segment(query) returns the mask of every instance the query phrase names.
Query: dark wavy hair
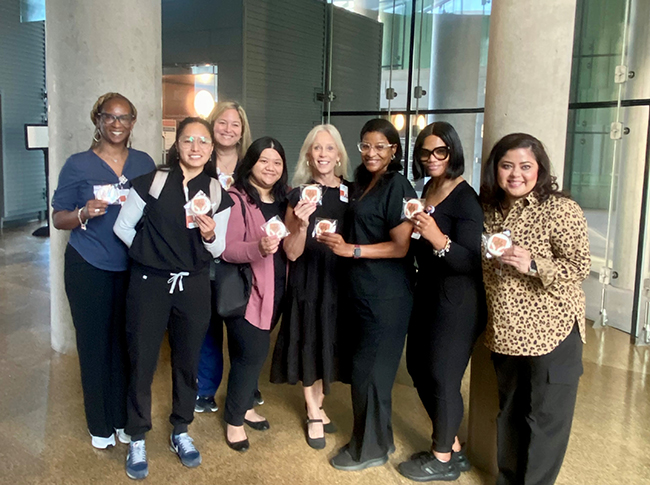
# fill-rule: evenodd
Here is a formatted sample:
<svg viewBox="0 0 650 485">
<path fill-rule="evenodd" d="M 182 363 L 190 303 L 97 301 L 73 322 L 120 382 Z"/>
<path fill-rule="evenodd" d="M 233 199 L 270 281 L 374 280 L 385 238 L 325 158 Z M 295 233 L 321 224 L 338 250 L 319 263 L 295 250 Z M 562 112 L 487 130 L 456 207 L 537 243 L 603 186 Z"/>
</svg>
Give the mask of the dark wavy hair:
<svg viewBox="0 0 650 485">
<path fill-rule="evenodd" d="M 180 166 L 180 159 L 178 147 L 179 140 L 187 126 L 191 124 L 197 123 L 205 126 L 214 145 L 214 137 L 210 123 L 203 119 L 198 117 L 187 117 L 178 124 L 175 142 L 168 152 L 165 164 L 164 164 L 159 168 L 168 171 Z M 214 178 L 218 178 L 216 170 L 216 164 L 210 162 L 213 160 L 211 158 L 204 166 L 203 172 Z"/>
<path fill-rule="evenodd" d="M 269 137 L 262 137 L 252 142 L 246 153 L 241 161 L 237 166 L 234 175 L 235 181 L 233 185 L 238 190 L 247 194 L 250 203 L 254 203 L 259 207 L 261 203 L 260 195 L 257 190 L 250 182 L 250 176 L 253 168 L 259 160 L 262 152 L 266 149 L 271 148 L 277 151 L 283 162 L 283 168 L 281 177 L 270 190 L 276 202 L 284 202 L 289 188 L 287 183 L 288 179 L 288 173 L 285 152 L 280 142 L 273 138 Z"/>
<path fill-rule="evenodd" d="M 390 121 L 382 118 L 372 119 L 365 123 L 360 133 L 360 141 L 362 141 L 365 134 L 373 132 L 378 132 L 384 135 L 390 144 L 396 145 L 397 147 L 393 160 L 389 163 L 385 174 L 401 171 L 403 167 L 401 163 L 403 154 L 401 142 L 399 134 L 397 130 Z M 366 190 L 372 179 L 372 175 L 362 163 L 355 171 L 355 180 L 360 190 Z"/>
<path fill-rule="evenodd" d="M 531 150 L 538 164 L 538 176 L 536 184 L 532 191 L 537 197 L 540 202 L 544 202 L 552 195 L 566 197 L 559 189 L 556 181 L 556 177 L 551 174 L 551 163 L 547 153 L 541 141 L 531 135 L 524 133 L 512 133 L 501 138 L 493 147 L 483 169 L 480 193 L 480 199 L 483 205 L 496 208 L 505 199 L 505 193 L 499 186 L 497 181 L 498 163 L 505 155 L 510 150 L 522 148 L 527 148 Z"/>
<path fill-rule="evenodd" d="M 439 137 L 449 149 L 449 159 L 445 174 L 445 177 L 449 179 L 455 179 L 464 173 L 464 155 L 462 145 L 459 137 L 456 131 L 452 125 L 444 121 L 440 121 L 429 124 L 419 134 L 415 142 L 412 168 L 414 179 L 417 180 L 424 178 L 427 174 L 421 159 L 421 152 L 425 139 L 432 135 Z"/>
</svg>

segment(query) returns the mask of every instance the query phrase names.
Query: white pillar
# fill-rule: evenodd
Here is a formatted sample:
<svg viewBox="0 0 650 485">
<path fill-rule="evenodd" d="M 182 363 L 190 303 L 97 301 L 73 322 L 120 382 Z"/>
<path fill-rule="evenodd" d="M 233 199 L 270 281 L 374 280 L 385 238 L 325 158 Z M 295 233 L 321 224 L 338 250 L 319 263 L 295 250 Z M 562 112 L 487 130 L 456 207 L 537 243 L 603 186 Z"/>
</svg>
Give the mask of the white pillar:
<svg viewBox="0 0 650 485">
<path fill-rule="evenodd" d="M 162 150 L 162 115 L 161 0 L 116 0 L 109 2 L 101 0 L 47 0 L 46 5 L 46 65 L 48 94 L 50 186 L 52 192 L 57 186 L 60 169 L 71 154 L 89 149 L 94 129 L 89 113 L 98 97 L 108 91 L 119 92 L 131 100 L 138 110 L 138 119 L 134 129 L 133 146 L 150 154 L 156 162 L 160 162 Z M 51 339 L 53 350 L 64 353 L 75 352 L 75 339 L 63 279 L 63 256 L 69 233 L 52 229 L 50 241 Z"/>
<path fill-rule="evenodd" d="M 545 144 L 561 188 L 564 165 L 576 0 L 550 0 L 543 2 L 535 0 L 498 0 L 493 2 L 490 23 L 483 150 L 483 161 L 487 160 L 490 149 L 502 136 L 514 132 L 525 132 L 537 137 Z M 471 373 L 468 440 L 470 459 L 476 466 L 496 475 L 496 417 L 498 410 L 498 398 L 495 375 L 490 359 L 490 354 L 481 341 L 472 358 Z"/>
</svg>

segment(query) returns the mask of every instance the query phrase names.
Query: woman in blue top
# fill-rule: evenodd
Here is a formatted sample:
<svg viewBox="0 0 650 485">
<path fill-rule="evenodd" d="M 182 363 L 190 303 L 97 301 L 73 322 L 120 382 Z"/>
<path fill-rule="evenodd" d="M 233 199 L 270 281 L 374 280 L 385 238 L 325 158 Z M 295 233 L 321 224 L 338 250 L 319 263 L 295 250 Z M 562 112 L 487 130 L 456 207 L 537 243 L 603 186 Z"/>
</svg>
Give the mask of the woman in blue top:
<svg viewBox="0 0 650 485">
<path fill-rule="evenodd" d="M 66 249 L 64 279 L 76 334 L 87 423 L 93 447 L 102 449 L 115 445 L 115 432 L 121 442 L 128 443 L 129 439 L 123 431 L 126 421 L 126 355 L 124 309 L 128 262 L 127 249 L 114 233 L 113 228 L 123 200 L 131 185 L 130 180 L 153 170 L 155 165 L 150 155 L 127 147 L 138 112 L 128 99 L 117 93 L 106 93 L 97 100 L 90 114 L 96 128 L 90 150 L 72 155 L 60 171 L 58 186 L 52 200 L 54 228 L 71 231 L 69 243 Z"/>
</svg>

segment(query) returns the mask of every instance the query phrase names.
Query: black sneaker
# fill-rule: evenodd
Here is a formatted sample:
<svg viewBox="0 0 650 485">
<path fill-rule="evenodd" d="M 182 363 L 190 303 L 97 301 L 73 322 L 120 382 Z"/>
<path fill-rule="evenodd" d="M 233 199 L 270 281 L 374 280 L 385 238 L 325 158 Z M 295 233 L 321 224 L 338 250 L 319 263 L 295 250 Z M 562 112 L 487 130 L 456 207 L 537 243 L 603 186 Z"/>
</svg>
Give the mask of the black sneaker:
<svg viewBox="0 0 650 485">
<path fill-rule="evenodd" d="M 211 412 L 217 412 L 219 408 L 213 396 L 197 396 L 194 411 L 198 413 Z"/>
<path fill-rule="evenodd" d="M 458 452 L 452 452 L 451 462 L 457 467 L 460 472 L 468 472 L 471 468 L 471 464 L 465 452 L 464 447 Z"/>
<path fill-rule="evenodd" d="M 452 481 L 460 478 L 460 472 L 452 460 L 446 463 L 441 462 L 430 453 L 422 454 L 416 458 L 399 464 L 398 471 L 404 476 L 412 480 L 420 482 L 433 481 Z"/>
<path fill-rule="evenodd" d="M 254 393 L 254 405 L 260 406 L 261 405 L 265 402 L 259 389 L 256 389 Z"/>
</svg>

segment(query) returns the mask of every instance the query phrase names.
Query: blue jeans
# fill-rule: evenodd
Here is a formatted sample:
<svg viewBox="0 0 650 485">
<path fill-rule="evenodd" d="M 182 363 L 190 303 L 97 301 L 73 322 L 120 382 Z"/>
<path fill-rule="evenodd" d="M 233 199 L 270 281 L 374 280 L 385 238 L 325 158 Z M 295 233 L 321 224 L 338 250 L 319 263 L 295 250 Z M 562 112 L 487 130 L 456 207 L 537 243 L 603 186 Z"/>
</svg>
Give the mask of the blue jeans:
<svg viewBox="0 0 650 485">
<path fill-rule="evenodd" d="M 218 315 L 215 306 L 214 283 L 212 280 L 212 313 L 209 327 L 201 349 L 199 366 L 198 371 L 198 396 L 205 397 L 210 397 L 214 396 L 222 380 L 223 364 L 223 319 Z"/>
</svg>

